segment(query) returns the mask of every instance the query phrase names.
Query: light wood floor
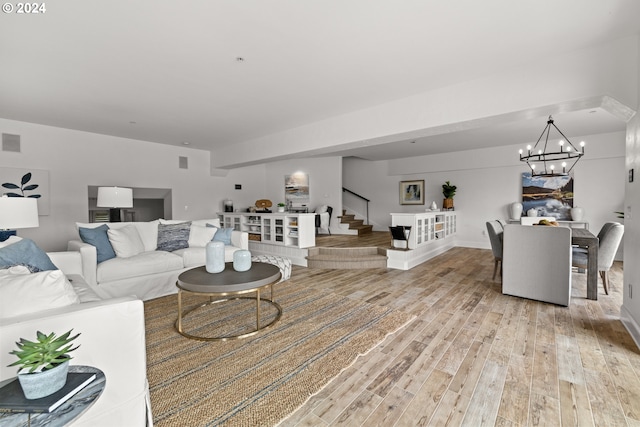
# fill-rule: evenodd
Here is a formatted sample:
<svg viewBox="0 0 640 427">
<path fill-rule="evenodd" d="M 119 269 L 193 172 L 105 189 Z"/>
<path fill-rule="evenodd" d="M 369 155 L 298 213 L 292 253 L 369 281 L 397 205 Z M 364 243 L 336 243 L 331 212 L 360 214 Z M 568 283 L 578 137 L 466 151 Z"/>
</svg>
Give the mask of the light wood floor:
<svg viewBox="0 0 640 427">
<path fill-rule="evenodd" d="M 540 425 L 591 426 L 640 426 L 640 352 L 618 319 L 622 300 L 622 267 L 618 262 L 612 272 L 610 296 L 606 296 L 600 285 L 598 301 L 586 300 L 586 275 L 574 273 L 572 302 L 568 308 L 502 295 L 499 279 L 492 281 L 493 259 L 490 250 L 455 248 L 409 271 L 381 269 L 369 270 L 328 270 L 294 267 L 293 279 L 302 286 L 313 286 L 351 298 L 389 306 L 414 314 L 415 320 L 357 361 L 284 422 L 282 426 L 419 426 L 467 425 L 532 426 Z"/>
</svg>

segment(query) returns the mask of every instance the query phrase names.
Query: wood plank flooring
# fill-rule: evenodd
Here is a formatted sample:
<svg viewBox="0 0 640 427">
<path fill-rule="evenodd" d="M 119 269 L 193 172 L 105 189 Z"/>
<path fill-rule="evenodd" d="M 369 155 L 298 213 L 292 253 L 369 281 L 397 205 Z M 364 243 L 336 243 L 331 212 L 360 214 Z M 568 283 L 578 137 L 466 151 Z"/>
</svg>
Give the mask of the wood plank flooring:
<svg viewBox="0 0 640 427">
<path fill-rule="evenodd" d="M 351 298 L 391 307 L 414 314 L 415 320 L 358 360 L 280 425 L 285 426 L 474 426 L 486 425 L 509 426 L 565 425 L 582 426 L 640 426 L 640 352 L 619 320 L 619 309 L 622 302 L 622 265 L 617 262 L 611 274 L 610 296 L 605 295 L 600 284 L 598 301 L 586 300 L 586 275 L 574 273 L 571 304 L 568 308 L 502 295 L 499 279 L 492 281 L 493 259 L 490 250 L 455 248 L 409 271 L 383 269 L 361 270 L 329 270 L 295 267 L 292 279 L 301 286 L 312 286 Z M 336 245 L 348 243 L 340 236 Z"/>
</svg>

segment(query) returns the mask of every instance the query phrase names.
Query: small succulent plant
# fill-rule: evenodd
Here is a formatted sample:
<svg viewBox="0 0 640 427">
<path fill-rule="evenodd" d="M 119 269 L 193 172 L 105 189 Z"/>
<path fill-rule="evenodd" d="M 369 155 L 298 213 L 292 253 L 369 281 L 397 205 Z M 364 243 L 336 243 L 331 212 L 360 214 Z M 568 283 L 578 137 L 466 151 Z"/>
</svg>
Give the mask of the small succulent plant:
<svg viewBox="0 0 640 427">
<path fill-rule="evenodd" d="M 35 373 L 50 369 L 71 359 L 71 357 L 67 354 L 75 350 L 80 346 L 73 347 L 72 341 L 77 338 L 80 334 L 71 336 L 71 330 L 59 336 L 52 332 L 48 336 L 37 330 L 37 340 L 33 342 L 20 337 L 20 341 L 16 343 L 18 350 L 14 350 L 8 353 L 18 357 L 19 360 L 7 366 L 20 366 L 20 373 Z"/>
</svg>

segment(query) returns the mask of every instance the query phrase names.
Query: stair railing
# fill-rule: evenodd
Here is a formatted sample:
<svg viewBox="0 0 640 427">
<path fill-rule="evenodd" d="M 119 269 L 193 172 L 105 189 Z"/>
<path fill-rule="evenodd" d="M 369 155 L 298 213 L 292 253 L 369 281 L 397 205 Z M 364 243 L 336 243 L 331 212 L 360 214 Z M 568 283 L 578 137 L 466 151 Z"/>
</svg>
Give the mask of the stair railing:
<svg viewBox="0 0 640 427">
<path fill-rule="evenodd" d="M 369 204 L 370 200 L 361 195 L 358 194 L 344 187 L 342 187 L 342 191 L 350 194 L 366 202 L 366 224 L 369 225 Z"/>
</svg>

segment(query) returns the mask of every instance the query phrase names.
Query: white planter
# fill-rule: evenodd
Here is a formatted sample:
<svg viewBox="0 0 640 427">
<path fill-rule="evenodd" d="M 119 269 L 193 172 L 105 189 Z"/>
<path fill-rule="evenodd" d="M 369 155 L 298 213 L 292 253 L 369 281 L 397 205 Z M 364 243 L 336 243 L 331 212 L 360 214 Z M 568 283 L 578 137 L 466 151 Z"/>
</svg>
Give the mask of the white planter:
<svg viewBox="0 0 640 427">
<path fill-rule="evenodd" d="M 223 242 L 219 241 L 212 241 L 207 243 L 205 251 L 206 261 L 205 268 L 207 272 L 212 273 L 217 273 L 222 272 L 225 268 L 225 246 Z"/>
<path fill-rule="evenodd" d="M 522 203 L 518 202 L 515 202 L 510 205 L 510 219 L 520 220 L 518 219 L 520 219 L 522 215 L 523 207 Z"/>
<path fill-rule="evenodd" d="M 18 374 L 18 378 L 26 398 L 31 400 L 49 396 L 62 388 L 66 384 L 69 362 L 67 361 L 51 369 L 37 373 L 32 373 Z"/>
<path fill-rule="evenodd" d="M 538 216 L 538 212 L 537 209 L 533 208 L 532 208 L 527 211 L 527 216 L 530 217 L 536 217 Z"/>
<path fill-rule="evenodd" d="M 580 207 L 573 207 L 570 212 L 571 212 L 571 217 L 573 221 L 580 221 L 583 219 L 584 215 L 584 209 Z"/>
</svg>

